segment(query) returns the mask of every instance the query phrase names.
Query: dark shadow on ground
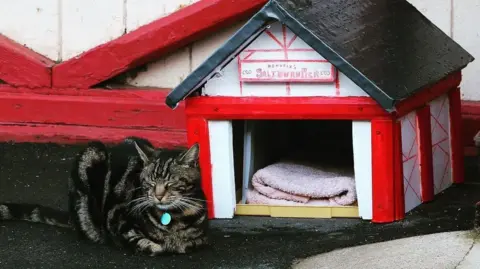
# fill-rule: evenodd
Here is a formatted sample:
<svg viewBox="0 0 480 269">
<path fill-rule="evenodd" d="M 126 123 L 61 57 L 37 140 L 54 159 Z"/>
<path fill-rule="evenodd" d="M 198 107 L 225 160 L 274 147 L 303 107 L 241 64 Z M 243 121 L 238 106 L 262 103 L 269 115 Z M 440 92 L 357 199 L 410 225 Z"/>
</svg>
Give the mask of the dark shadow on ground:
<svg viewBox="0 0 480 269">
<path fill-rule="evenodd" d="M 381 225 L 355 219 L 280 219 L 247 217 L 237 218 L 233 220 L 220 220 L 212 221 L 212 243 L 210 247 L 190 255 L 161 257 L 154 258 L 133 256 L 107 246 L 95 245 L 77 239 L 74 232 L 64 229 L 37 224 L 14 222 L 0 223 L 0 268 L 102 268 L 229 268 L 288 268 L 294 260 L 329 251 L 333 249 L 430 233 L 470 229 L 472 227 L 474 203 L 480 200 L 480 186 L 475 160 L 468 158 L 466 165 L 468 183 L 452 187 L 437 197 L 434 202 L 422 205 L 407 215 L 404 221 Z M 69 157 L 78 148 L 69 146 L 15 145 L 2 144 L 0 150 L 8 152 L 0 157 L 0 200 L 39 202 L 59 208 L 64 208 L 64 176 L 68 175 Z M 12 147 L 16 147 L 15 154 L 8 154 Z"/>
</svg>

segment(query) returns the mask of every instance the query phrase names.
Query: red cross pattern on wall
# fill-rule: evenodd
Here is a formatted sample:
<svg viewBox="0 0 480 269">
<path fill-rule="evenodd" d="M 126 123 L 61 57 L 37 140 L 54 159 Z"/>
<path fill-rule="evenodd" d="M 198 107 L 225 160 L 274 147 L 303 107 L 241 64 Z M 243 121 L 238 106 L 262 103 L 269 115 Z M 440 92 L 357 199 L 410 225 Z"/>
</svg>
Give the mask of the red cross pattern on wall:
<svg viewBox="0 0 480 269">
<path fill-rule="evenodd" d="M 434 190 L 436 194 L 442 191 L 452 184 L 451 175 L 450 146 L 449 107 L 448 97 L 443 97 L 434 101 L 430 104 L 431 114 L 431 123 L 432 145 L 432 152 L 434 163 L 433 162 L 434 172 Z"/>
<path fill-rule="evenodd" d="M 402 151 L 403 167 L 404 187 L 405 207 L 405 211 L 407 212 L 421 203 L 421 194 L 420 171 L 419 166 L 418 143 L 418 131 L 415 113 L 411 113 L 402 118 L 401 122 L 402 134 Z"/>
<path fill-rule="evenodd" d="M 237 58 L 238 62 L 239 74 L 241 73 L 241 67 L 242 63 L 250 62 L 248 63 L 257 62 L 261 63 L 270 62 L 276 62 L 280 61 L 288 63 L 303 62 L 321 62 L 328 63 L 326 59 L 319 60 L 317 52 L 298 38 L 298 36 L 292 32 L 286 26 L 278 23 L 269 26 L 259 37 L 264 42 L 273 41 L 274 47 L 271 44 L 269 48 L 257 48 L 263 44 L 255 44 L 255 41 L 239 54 Z M 335 85 L 335 96 L 340 96 L 340 86 L 339 75 L 332 64 L 331 71 L 334 77 Z M 279 82 L 285 84 L 285 94 L 290 96 L 291 90 L 291 82 Z M 244 81 L 240 80 L 240 94 L 243 95 Z"/>
</svg>

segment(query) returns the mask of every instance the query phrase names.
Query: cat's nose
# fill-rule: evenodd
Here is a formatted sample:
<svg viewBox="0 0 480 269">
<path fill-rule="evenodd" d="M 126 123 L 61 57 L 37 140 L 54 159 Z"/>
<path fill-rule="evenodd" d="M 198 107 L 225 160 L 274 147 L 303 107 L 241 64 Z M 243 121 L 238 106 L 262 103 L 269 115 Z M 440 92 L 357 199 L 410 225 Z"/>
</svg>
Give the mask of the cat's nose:
<svg viewBox="0 0 480 269">
<path fill-rule="evenodd" d="M 161 200 L 165 194 L 166 190 L 165 186 L 162 184 L 157 184 L 155 187 L 155 195 L 157 199 Z"/>
</svg>

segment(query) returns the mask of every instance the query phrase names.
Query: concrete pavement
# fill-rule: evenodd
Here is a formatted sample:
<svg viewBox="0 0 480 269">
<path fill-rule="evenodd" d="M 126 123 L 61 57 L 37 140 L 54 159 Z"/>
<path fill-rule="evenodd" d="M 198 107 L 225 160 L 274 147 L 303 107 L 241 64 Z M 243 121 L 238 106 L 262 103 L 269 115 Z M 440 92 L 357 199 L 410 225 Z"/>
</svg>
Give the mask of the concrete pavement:
<svg viewBox="0 0 480 269">
<path fill-rule="evenodd" d="M 480 241 L 476 233 L 468 231 L 439 233 L 413 237 L 378 243 L 371 244 L 336 250 L 308 258 L 304 260 L 295 262 L 291 268 L 295 269 L 348 269 L 352 268 L 385 269 L 389 268 L 402 269 L 476 269 L 480 268 Z"/>
</svg>

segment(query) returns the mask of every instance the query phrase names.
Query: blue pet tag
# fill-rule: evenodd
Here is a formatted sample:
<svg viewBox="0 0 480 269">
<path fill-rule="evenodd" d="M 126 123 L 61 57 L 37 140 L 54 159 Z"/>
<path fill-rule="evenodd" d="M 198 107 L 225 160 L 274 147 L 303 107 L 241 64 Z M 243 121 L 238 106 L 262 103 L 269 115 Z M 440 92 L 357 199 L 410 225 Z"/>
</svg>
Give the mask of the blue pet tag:
<svg viewBox="0 0 480 269">
<path fill-rule="evenodd" d="M 168 225 L 171 221 L 171 215 L 169 213 L 165 212 L 164 215 L 163 213 L 160 219 L 161 224 L 164 225 Z"/>
</svg>

